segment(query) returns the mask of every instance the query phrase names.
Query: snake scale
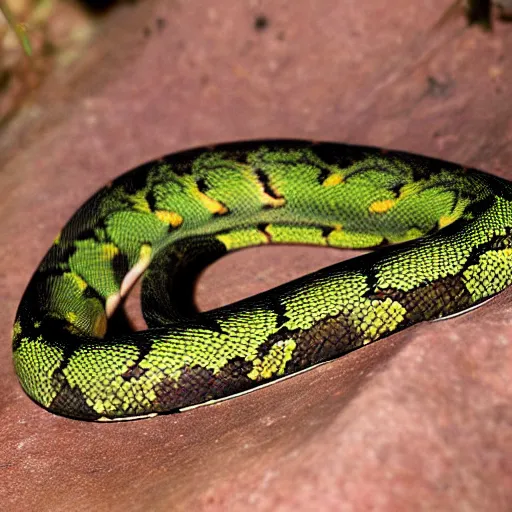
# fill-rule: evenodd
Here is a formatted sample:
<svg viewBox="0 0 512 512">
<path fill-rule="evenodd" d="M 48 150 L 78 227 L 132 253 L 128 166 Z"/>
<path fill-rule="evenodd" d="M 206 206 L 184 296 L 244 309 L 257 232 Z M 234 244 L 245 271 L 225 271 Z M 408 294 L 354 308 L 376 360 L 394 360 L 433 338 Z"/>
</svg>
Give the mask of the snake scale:
<svg viewBox="0 0 512 512">
<path fill-rule="evenodd" d="M 174 412 L 241 393 L 340 356 L 422 321 L 453 315 L 478 305 L 512 283 L 512 183 L 486 173 L 440 160 L 378 148 L 289 140 L 241 142 L 189 150 L 147 163 L 123 175 L 100 190 L 77 211 L 61 231 L 34 274 L 21 300 L 13 329 L 13 353 L 15 369 L 24 390 L 36 402 L 53 413 L 84 420 L 126 419 Z M 378 250 L 318 271 L 258 295 L 209 312 L 198 313 L 193 302 L 193 280 L 204 267 L 228 252 L 251 246 L 283 243 Z M 142 307 L 148 330 L 132 332 L 118 320 L 125 295 L 142 274 Z"/>
</svg>

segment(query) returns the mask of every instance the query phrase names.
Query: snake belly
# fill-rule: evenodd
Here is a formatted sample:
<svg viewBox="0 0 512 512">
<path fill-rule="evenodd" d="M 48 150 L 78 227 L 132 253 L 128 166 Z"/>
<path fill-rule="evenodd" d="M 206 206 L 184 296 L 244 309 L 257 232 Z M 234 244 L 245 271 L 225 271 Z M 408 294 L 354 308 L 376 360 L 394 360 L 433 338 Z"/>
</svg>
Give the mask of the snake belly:
<svg viewBox="0 0 512 512">
<path fill-rule="evenodd" d="M 328 143 L 280 140 L 243 142 L 185 151 L 148 163 L 117 178 L 90 198 L 63 228 L 32 277 L 20 303 L 13 330 L 14 367 L 24 390 L 33 400 L 53 413 L 84 420 L 124 419 L 171 412 L 238 394 L 343 355 L 417 323 L 463 312 L 504 289 L 512 283 L 512 184 L 495 176 L 436 159 L 374 148 Z M 228 252 L 247 247 L 277 243 L 372 249 L 378 250 L 316 272 L 256 296 L 209 312 L 198 313 L 193 302 L 193 282 L 201 268 Z M 121 327 L 118 307 L 136 280 L 143 274 L 142 309 L 149 329 L 135 333 Z"/>
</svg>

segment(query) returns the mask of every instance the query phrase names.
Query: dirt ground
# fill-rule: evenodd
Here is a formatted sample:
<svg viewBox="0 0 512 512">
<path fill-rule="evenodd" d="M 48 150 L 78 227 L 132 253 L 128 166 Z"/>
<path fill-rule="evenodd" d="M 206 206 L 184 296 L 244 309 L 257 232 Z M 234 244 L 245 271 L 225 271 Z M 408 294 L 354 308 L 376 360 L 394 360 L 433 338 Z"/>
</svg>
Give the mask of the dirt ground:
<svg viewBox="0 0 512 512">
<path fill-rule="evenodd" d="M 30 402 L 19 386 L 11 365 L 11 328 L 16 308 L 27 281 L 60 227 L 83 200 L 110 179 L 145 160 L 192 146 L 239 139 L 283 137 L 341 141 L 391 147 L 452 160 L 512 178 L 512 56 L 512 25 L 496 20 L 492 33 L 470 26 L 459 12 L 445 16 L 453 0 L 411 1 L 300 0 L 198 1 L 175 0 L 123 3 L 106 15 L 82 55 L 56 68 L 2 131 L 0 139 L 0 232 L 3 240 L 0 252 L 0 391 L 0 503 L 5 511 L 182 511 L 413 510 L 508 511 L 512 505 L 512 294 L 507 292 L 477 311 L 449 321 L 422 325 L 296 377 L 231 401 L 177 415 L 130 423 L 104 424 L 83 423 L 54 416 Z M 347 256 L 342 252 L 307 248 L 269 248 L 232 254 L 207 270 L 199 285 L 199 303 L 206 309 L 246 296 Z"/>
</svg>

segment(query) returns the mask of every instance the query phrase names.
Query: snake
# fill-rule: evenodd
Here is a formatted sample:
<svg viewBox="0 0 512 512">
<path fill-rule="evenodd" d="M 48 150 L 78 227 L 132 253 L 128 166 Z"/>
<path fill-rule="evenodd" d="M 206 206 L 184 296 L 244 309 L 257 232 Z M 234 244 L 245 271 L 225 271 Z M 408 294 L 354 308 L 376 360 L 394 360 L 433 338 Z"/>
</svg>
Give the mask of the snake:
<svg viewBox="0 0 512 512">
<path fill-rule="evenodd" d="M 190 149 L 143 164 L 108 183 L 78 209 L 57 236 L 32 277 L 20 301 L 13 328 L 13 362 L 22 389 L 32 400 L 52 413 L 80 420 L 103 421 L 141 418 L 181 411 L 234 397 L 334 359 L 422 322 L 459 315 L 482 304 L 512 284 L 512 183 L 500 177 L 454 163 L 405 152 L 337 143 L 299 140 L 251 140 Z M 199 312 L 194 300 L 194 286 L 200 273 L 210 264 L 231 251 L 272 244 L 305 244 L 346 249 L 368 249 L 366 253 L 299 278 L 259 294 L 210 311 Z M 122 307 L 130 290 L 142 276 L 141 305 L 147 330 L 133 330 Z"/>
</svg>

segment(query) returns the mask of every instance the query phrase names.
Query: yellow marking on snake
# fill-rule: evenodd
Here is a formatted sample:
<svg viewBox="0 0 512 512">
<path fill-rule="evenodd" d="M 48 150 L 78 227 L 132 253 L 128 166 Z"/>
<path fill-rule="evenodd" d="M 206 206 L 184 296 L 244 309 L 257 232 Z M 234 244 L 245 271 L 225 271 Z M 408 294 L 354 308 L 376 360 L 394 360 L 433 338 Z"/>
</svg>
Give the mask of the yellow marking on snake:
<svg viewBox="0 0 512 512">
<path fill-rule="evenodd" d="M 443 228 L 453 223 L 459 217 L 450 215 L 450 216 L 441 216 L 438 222 L 439 228 Z"/>
<path fill-rule="evenodd" d="M 108 261 L 111 260 L 119 254 L 119 249 L 114 244 L 108 243 L 110 244 L 103 244 L 101 248 L 101 258 Z"/>
<path fill-rule="evenodd" d="M 183 222 L 183 217 L 176 212 L 160 210 L 155 212 L 155 214 L 159 220 L 175 228 L 180 226 Z"/>
<path fill-rule="evenodd" d="M 343 183 L 344 179 L 341 175 L 337 173 L 334 173 L 330 175 L 323 181 L 322 185 L 325 187 L 330 187 Z"/>
<path fill-rule="evenodd" d="M 200 191 L 197 188 L 193 190 L 193 194 L 210 213 L 213 214 L 223 215 L 228 211 L 226 207 L 220 202 L 208 196 Z"/>
<path fill-rule="evenodd" d="M 394 207 L 397 201 L 393 199 L 384 199 L 386 200 L 381 200 L 373 202 L 370 206 L 369 209 L 370 213 L 379 214 L 385 213 L 389 211 L 390 209 Z"/>
</svg>

